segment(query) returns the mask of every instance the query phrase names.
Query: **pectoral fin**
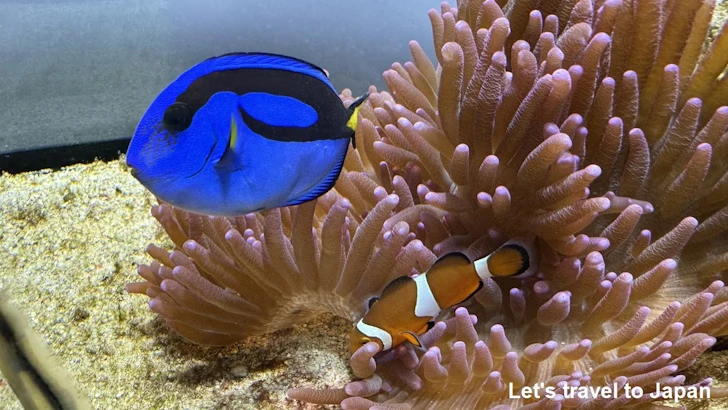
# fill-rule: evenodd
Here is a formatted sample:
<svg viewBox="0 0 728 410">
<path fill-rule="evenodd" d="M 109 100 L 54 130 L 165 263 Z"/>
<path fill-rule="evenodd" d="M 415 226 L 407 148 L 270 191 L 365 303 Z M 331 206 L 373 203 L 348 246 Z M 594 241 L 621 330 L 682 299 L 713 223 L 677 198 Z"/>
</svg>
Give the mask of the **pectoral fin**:
<svg viewBox="0 0 728 410">
<path fill-rule="evenodd" d="M 231 115 L 230 126 L 226 147 L 220 159 L 216 165 L 217 169 L 226 172 L 230 172 L 242 169 L 241 157 L 238 153 L 240 148 L 238 145 L 239 137 L 238 122 L 234 115 Z"/>
<path fill-rule="evenodd" d="M 410 331 L 406 331 L 404 332 L 399 333 L 401 334 L 399 335 L 403 337 L 415 347 L 424 350 L 425 348 L 418 336 L 414 333 Z"/>
</svg>

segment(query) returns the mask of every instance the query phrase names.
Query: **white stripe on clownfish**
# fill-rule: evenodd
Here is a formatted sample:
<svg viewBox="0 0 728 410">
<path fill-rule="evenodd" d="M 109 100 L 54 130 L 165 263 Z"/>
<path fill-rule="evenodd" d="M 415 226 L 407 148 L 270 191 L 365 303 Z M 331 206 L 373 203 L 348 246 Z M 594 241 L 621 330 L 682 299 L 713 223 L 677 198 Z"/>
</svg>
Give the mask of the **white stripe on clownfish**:
<svg viewBox="0 0 728 410">
<path fill-rule="evenodd" d="M 436 300 L 427 280 L 426 273 L 424 273 L 414 278 L 417 291 L 417 296 L 414 315 L 418 317 L 425 317 L 434 318 L 440 313 L 441 309 Z"/>
<path fill-rule="evenodd" d="M 392 337 L 390 333 L 378 327 L 366 324 L 362 319 L 357 323 L 356 327 L 360 332 L 370 338 L 377 338 L 381 341 L 383 346 L 382 349 L 384 351 L 390 349 L 392 346 Z"/>
<path fill-rule="evenodd" d="M 489 278 L 493 276 L 490 272 L 488 265 L 488 259 L 490 255 L 486 256 L 486 257 L 479 259 L 474 262 L 475 269 L 477 274 L 482 281 L 484 281 Z"/>
</svg>

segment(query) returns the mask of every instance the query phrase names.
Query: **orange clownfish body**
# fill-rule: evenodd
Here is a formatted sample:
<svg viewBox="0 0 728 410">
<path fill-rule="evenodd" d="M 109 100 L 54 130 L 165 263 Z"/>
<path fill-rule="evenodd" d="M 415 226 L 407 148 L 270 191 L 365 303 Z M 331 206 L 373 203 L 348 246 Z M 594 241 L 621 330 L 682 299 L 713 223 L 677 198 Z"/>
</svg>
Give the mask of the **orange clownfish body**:
<svg viewBox="0 0 728 410">
<path fill-rule="evenodd" d="M 352 330 L 350 337 L 350 349 L 352 353 L 365 344 L 371 341 L 378 343 L 381 351 L 385 351 L 405 342 L 409 342 L 418 347 L 423 347 L 418 337 L 434 325 L 433 320 L 442 310 L 464 302 L 482 287 L 482 281 L 488 278 L 506 277 L 520 278 L 532 275 L 536 269 L 535 252 L 531 242 L 520 238 L 513 238 L 489 255 L 473 262 L 464 254 L 457 252 L 447 254 L 438 259 L 428 271 L 416 277 L 402 276 L 394 280 L 386 286 L 379 298 L 372 299 L 369 310 Z"/>
</svg>

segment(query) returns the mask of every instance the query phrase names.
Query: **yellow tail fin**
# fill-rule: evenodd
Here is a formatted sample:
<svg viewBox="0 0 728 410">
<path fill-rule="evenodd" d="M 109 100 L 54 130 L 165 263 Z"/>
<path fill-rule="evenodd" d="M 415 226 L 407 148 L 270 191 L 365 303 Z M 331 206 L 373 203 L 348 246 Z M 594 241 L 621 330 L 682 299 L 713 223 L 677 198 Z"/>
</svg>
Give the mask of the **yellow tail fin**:
<svg viewBox="0 0 728 410">
<path fill-rule="evenodd" d="M 348 109 L 351 113 L 346 125 L 346 126 L 352 130 L 356 130 L 358 121 L 358 117 L 360 106 L 368 97 L 368 92 L 358 98 L 349 105 Z"/>
</svg>

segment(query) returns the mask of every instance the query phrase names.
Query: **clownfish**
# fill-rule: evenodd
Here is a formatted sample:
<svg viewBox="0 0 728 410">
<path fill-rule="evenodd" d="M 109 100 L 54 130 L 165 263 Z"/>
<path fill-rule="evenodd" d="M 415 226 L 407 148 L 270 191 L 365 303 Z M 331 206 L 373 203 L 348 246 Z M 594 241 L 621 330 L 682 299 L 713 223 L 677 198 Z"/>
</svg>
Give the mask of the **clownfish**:
<svg viewBox="0 0 728 410">
<path fill-rule="evenodd" d="M 359 107 L 369 95 L 363 95 L 346 108 L 324 70 L 310 63 L 290 57 L 260 53 L 234 53 L 211 58 L 196 65 L 179 76 L 158 95 L 139 122 L 128 149 L 126 161 L 132 170 L 132 175 L 161 200 L 184 210 L 208 215 L 237 216 L 257 211 L 299 204 L 317 198 L 331 189 L 340 174 L 350 141 L 353 145 Z"/>
<path fill-rule="evenodd" d="M 415 277 L 405 276 L 398 277 L 387 285 L 378 298 L 374 298 L 369 301 L 369 309 L 360 321 L 356 323 L 350 334 L 350 350 L 352 354 L 362 346 L 372 341 L 377 342 L 382 352 L 408 341 L 417 348 L 424 348 L 419 337 L 434 325 L 434 320 L 442 310 L 465 302 L 483 286 L 483 280 L 490 278 L 523 278 L 533 275 L 536 271 L 536 253 L 532 242 L 523 238 L 513 238 L 487 256 L 472 262 L 465 254 L 458 252 L 449 253 L 441 257 L 425 272 Z"/>
</svg>

